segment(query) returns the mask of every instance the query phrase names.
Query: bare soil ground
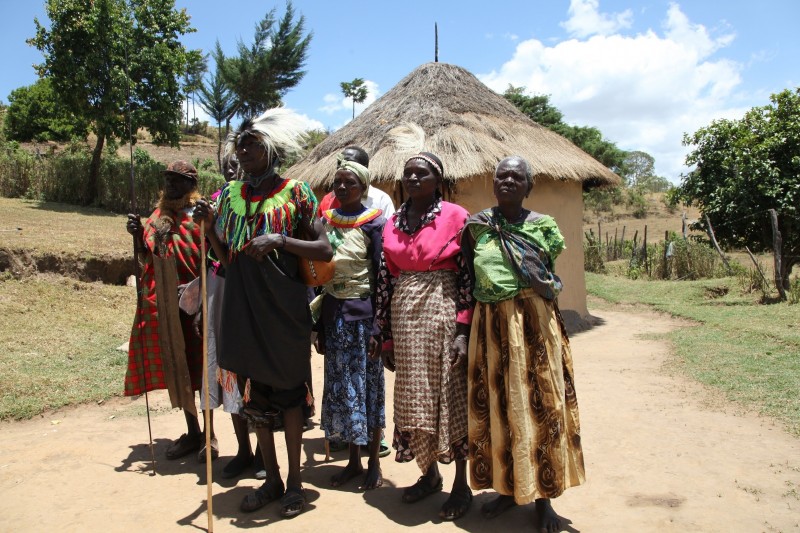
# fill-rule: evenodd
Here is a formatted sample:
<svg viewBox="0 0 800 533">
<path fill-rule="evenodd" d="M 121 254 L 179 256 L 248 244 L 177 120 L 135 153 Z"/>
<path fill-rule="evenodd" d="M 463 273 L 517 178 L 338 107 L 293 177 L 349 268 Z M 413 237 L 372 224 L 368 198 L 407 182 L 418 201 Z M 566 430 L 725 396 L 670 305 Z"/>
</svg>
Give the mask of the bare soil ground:
<svg viewBox="0 0 800 533">
<path fill-rule="evenodd" d="M 615 308 L 595 312 L 599 325 L 572 338 L 587 476 L 586 485 L 569 490 L 553 504 L 564 520 L 565 531 L 678 531 L 800 531 L 800 440 L 790 436 L 773 420 L 738 411 L 713 393 L 671 371 L 671 349 L 655 335 L 689 325 L 639 309 Z M 206 469 L 193 458 L 171 462 L 164 459 L 165 447 L 185 429 L 181 412 L 170 409 L 164 392 L 150 394 L 158 475 L 148 475 L 150 464 L 144 398 L 114 400 L 101 405 L 87 405 L 50 413 L 28 422 L 0 422 L 0 529 L 7 531 L 109 531 L 206 529 Z M 414 464 L 396 464 L 391 457 L 382 460 L 385 487 L 363 494 L 355 481 L 338 490 L 329 487 L 328 478 L 347 461 L 343 451 L 324 463 L 322 431 L 316 428 L 304 434 L 304 477 L 309 503 L 305 512 L 291 522 L 279 519 L 277 503 L 249 515 L 238 510 L 242 496 L 260 483 L 250 477 L 229 481 L 218 477 L 225 463 L 235 452 L 235 439 L 226 415 L 219 412 L 216 425 L 223 458 L 213 464 L 214 531 L 233 531 L 266 525 L 273 531 L 393 531 L 411 527 L 423 531 L 529 531 L 534 509 L 530 506 L 518 507 L 491 521 L 482 518 L 478 509 L 492 494 L 478 494 L 468 515 L 456 523 L 441 523 L 436 514 L 447 496 L 443 493 L 413 505 L 400 503 L 401 489 L 414 482 L 419 474 Z M 321 357 L 314 356 L 315 390 L 322 391 Z M 387 420 L 391 420 L 392 374 L 387 373 Z M 446 489 L 452 481 L 453 467 L 443 467 Z"/>
</svg>

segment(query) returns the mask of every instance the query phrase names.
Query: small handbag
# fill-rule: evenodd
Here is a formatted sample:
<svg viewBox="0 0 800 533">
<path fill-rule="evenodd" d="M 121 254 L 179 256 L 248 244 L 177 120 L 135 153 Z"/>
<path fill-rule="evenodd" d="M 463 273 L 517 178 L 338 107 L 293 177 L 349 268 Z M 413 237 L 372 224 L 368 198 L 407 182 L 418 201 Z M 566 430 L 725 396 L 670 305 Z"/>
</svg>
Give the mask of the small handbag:
<svg viewBox="0 0 800 533">
<path fill-rule="evenodd" d="M 330 261 L 314 260 L 305 258 L 298 256 L 299 271 L 301 278 L 306 285 L 310 287 L 315 287 L 323 285 L 332 280 L 335 272 L 335 260 Z M 301 224 L 301 226 L 298 237 L 304 240 L 309 240 L 305 226 Z"/>
<path fill-rule="evenodd" d="M 328 261 L 314 260 L 298 257 L 298 260 L 301 278 L 306 285 L 312 287 L 322 286 L 332 280 L 335 272 L 335 260 Z"/>
</svg>

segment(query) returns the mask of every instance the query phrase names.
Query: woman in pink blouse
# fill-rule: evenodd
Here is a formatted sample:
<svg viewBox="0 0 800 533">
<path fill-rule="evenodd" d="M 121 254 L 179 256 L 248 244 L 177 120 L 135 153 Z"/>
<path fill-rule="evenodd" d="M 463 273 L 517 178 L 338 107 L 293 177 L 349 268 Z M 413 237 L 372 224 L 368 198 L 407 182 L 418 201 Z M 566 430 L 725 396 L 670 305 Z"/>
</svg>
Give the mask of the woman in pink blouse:
<svg viewBox="0 0 800 533">
<path fill-rule="evenodd" d="M 383 335 L 383 356 L 385 368 L 396 372 L 394 400 L 394 446 L 398 463 L 415 459 L 423 474 L 415 484 L 403 491 L 403 502 L 414 503 L 443 489 L 443 480 L 436 463 L 456 462 L 456 474 L 450 496 L 441 509 L 440 518 L 453 521 L 464 515 L 470 507 L 472 495 L 466 479 L 467 439 L 467 413 L 466 362 L 469 328 L 473 307 L 470 276 L 459 245 L 461 232 L 469 215 L 462 207 L 442 200 L 440 189 L 443 178 L 443 167 L 439 158 L 429 152 L 422 152 L 406 161 L 402 181 L 404 189 L 409 198 L 388 221 L 383 232 L 383 260 L 379 274 L 376 317 Z"/>
</svg>

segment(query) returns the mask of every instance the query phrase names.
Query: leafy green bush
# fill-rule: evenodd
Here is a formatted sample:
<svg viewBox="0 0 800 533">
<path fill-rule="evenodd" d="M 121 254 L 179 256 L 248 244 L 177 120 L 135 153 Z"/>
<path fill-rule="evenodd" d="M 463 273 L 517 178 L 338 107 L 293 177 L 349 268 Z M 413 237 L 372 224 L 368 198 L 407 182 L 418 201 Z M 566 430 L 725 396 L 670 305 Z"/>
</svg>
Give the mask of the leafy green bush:
<svg viewBox="0 0 800 533">
<path fill-rule="evenodd" d="M 593 237 L 593 235 L 586 233 L 587 240 L 584 243 L 584 267 L 585 271 L 597 273 L 606 273 L 606 269 L 603 255 L 602 244 Z"/>
<path fill-rule="evenodd" d="M 585 209 L 590 210 L 597 214 L 604 212 L 613 212 L 613 206 L 623 204 L 623 187 L 609 187 L 607 188 L 595 188 L 588 192 L 583 193 Z"/>
<path fill-rule="evenodd" d="M 87 199 L 89 169 L 91 162 L 91 154 L 84 143 L 72 143 L 63 152 L 53 155 L 36 156 L 21 148 L 14 141 L 0 144 L 0 195 L 7 197 L 19 197 L 74 204 L 85 204 Z M 101 166 L 98 206 L 117 212 L 128 212 L 130 208 L 130 161 L 110 152 L 103 158 Z M 137 148 L 134 152 L 134 181 L 137 209 L 143 213 L 153 208 L 158 200 L 163 181 L 162 171 L 166 167 L 152 158 L 145 150 Z M 198 177 L 198 186 L 201 194 L 208 196 L 224 184 L 224 179 L 220 174 L 202 168 L 209 165 L 201 165 Z"/>
<path fill-rule="evenodd" d="M 800 277 L 796 277 L 790 282 L 789 289 L 787 296 L 788 300 L 790 304 L 794 305 L 800 303 Z"/>
<path fill-rule="evenodd" d="M 20 148 L 17 142 L 11 141 L 3 143 L 0 147 L 0 195 L 7 197 L 27 197 L 34 188 L 33 183 L 37 182 L 36 173 L 37 166 L 34 155 Z"/>
<path fill-rule="evenodd" d="M 646 218 L 647 214 L 647 201 L 642 188 L 637 187 L 626 189 L 626 199 L 625 201 L 628 208 L 632 209 L 632 214 L 634 217 L 639 219 Z"/>
</svg>

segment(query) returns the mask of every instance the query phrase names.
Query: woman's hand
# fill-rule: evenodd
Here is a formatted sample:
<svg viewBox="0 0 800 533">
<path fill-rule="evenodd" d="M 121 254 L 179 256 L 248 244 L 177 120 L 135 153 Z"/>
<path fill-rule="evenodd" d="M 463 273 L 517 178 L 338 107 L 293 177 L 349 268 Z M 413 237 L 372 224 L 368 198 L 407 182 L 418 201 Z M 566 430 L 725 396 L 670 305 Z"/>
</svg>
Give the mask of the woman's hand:
<svg viewBox="0 0 800 533">
<path fill-rule="evenodd" d="M 370 338 L 368 348 L 368 354 L 369 360 L 373 361 L 377 361 L 381 358 L 382 346 L 382 341 L 380 335 L 375 335 Z"/>
<path fill-rule="evenodd" d="M 193 213 L 193 219 L 198 223 L 202 221 L 206 222 L 206 227 L 209 227 L 213 225 L 216 219 L 216 211 L 212 205 L 204 199 L 199 199 L 196 204 Z"/>
<path fill-rule="evenodd" d="M 246 246 L 244 250 L 245 253 L 257 260 L 262 260 L 269 253 L 276 249 L 284 247 L 285 238 L 282 234 L 272 233 L 253 238 Z"/>
<path fill-rule="evenodd" d="M 128 233 L 135 237 L 141 238 L 143 234 L 143 226 L 140 217 L 134 214 L 128 214 L 128 220 L 126 225 L 126 229 Z"/>
<path fill-rule="evenodd" d="M 453 341 L 450 348 L 450 357 L 451 369 L 459 366 L 467 360 L 468 344 L 468 337 L 464 334 L 457 334 Z"/>
<path fill-rule="evenodd" d="M 384 367 L 391 372 L 395 372 L 396 366 L 395 367 L 394 350 L 392 349 L 383 349 L 381 352 L 381 359 L 382 357 Z"/>
</svg>

